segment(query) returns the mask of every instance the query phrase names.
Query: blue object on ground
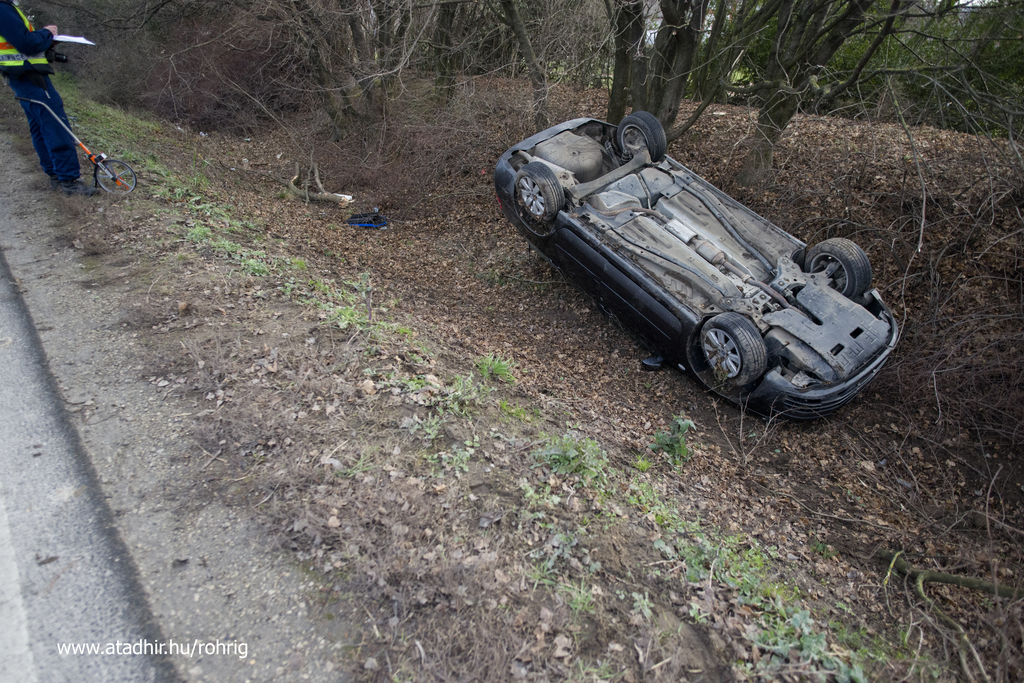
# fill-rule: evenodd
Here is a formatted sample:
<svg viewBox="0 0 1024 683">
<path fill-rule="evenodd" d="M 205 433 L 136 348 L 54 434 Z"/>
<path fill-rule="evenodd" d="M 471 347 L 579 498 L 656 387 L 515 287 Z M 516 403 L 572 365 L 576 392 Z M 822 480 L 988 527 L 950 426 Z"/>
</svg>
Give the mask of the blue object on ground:
<svg viewBox="0 0 1024 683">
<path fill-rule="evenodd" d="M 361 227 L 385 228 L 387 225 L 387 220 L 384 216 L 377 212 L 355 214 L 346 221 L 349 225 Z"/>
</svg>

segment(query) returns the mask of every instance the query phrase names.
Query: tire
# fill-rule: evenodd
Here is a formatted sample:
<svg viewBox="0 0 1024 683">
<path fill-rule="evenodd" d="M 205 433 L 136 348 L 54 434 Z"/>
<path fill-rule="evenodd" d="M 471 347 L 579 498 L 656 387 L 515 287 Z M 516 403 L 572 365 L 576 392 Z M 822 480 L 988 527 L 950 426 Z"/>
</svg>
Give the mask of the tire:
<svg viewBox="0 0 1024 683">
<path fill-rule="evenodd" d="M 564 207 L 565 201 L 564 191 L 553 170 L 544 163 L 532 162 L 520 168 L 516 176 L 514 190 L 515 203 L 521 217 L 533 227 L 550 227 L 558 213 Z"/>
<path fill-rule="evenodd" d="M 116 194 L 128 194 L 136 188 L 137 180 L 134 170 L 125 162 L 115 159 L 105 159 L 97 164 L 94 171 L 96 182 L 105 192 Z"/>
<path fill-rule="evenodd" d="M 760 378 L 767 370 L 767 350 L 758 330 L 750 320 L 738 313 L 728 312 L 713 317 L 705 324 L 700 333 L 700 345 L 706 360 L 718 380 L 737 386 L 744 386 Z"/>
<path fill-rule="evenodd" d="M 627 158 L 631 158 L 644 149 L 648 150 L 652 162 L 660 162 L 664 157 L 667 151 L 666 135 L 663 126 L 655 116 L 645 111 L 636 111 L 623 118 L 616 129 L 616 142 L 621 154 Z"/>
<path fill-rule="evenodd" d="M 828 272 L 833 282 L 833 287 L 847 298 L 856 299 L 860 297 L 871 288 L 872 278 L 872 269 L 867 255 L 856 243 L 844 238 L 830 238 L 809 249 L 805 257 L 804 270 L 809 273 Z"/>
</svg>

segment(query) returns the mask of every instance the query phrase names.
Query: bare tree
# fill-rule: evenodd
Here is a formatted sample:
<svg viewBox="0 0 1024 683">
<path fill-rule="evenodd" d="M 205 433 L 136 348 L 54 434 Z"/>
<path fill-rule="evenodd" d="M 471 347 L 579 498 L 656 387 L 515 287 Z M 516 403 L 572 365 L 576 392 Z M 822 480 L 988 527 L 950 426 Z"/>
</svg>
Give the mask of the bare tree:
<svg viewBox="0 0 1024 683">
<path fill-rule="evenodd" d="M 753 143 L 737 180 L 739 184 L 748 186 L 759 184 L 771 166 L 774 145 L 797 110 L 802 98 L 814 92 L 815 78 L 843 44 L 868 18 L 867 12 L 877 0 L 842 0 L 830 2 L 815 0 L 783 0 L 779 8 L 776 34 L 770 52 L 766 70 L 762 81 L 743 91 L 756 96 L 762 101 Z M 900 0 L 892 0 L 883 35 L 892 25 L 891 21 L 900 11 Z"/>
<path fill-rule="evenodd" d="M 615 123 L 625 116 L 630 97 L 632 84 L 642 87 L 646 80 L 646 61 L 643 57 L 645 44 L 644 0 L 605 0 L 605 5 L 614 36 L 612 85 L 610 89 L 607 119 Z M 634 100 L 639 98 L 634 94 Z"/>
<path fill-rule="evenodd" d="M 540 131 L 548 127 L 548 112 L 547 108 L 548 88 L 547 74 L 543 64 L 534 51 L 529 32 L 518 10 L 516 0 L 499 0 L 503 15 L 502 20 L 511 28 L 517 39 L 522 57 L 525 61 L 533 92 L 533 105 L 536 129 Z"/>
<path fill-rule="evenodd" d="M 614 68 L 608 118 L 612 121 L 619 121 L 625 113 L 627 94 L 634 108 L 646 110 L 655 114 L 667 129 L 673 124 L 681 103 L 687 92 L 689 81 L 700 46 L 703 26 L 711 0 L 660 0 L 657 7 L 660 24 L 652 44 L 648 45 L 647 16 L 653 9 L 643 0 L 605 0 L 606 10 L 614 36 Z"/>
<path fill-rule="evenodd" d="M 656 35 L 651 58 L 651 71 L 650 88 L 644 108 L 655 114 L 665 126 L 672 126 L 678 113 L 680 104 L 686 93 L 690 77 L 700 45 L 702 31 L 710 0 L 660 0 L 662 23 Z"/>
</svg>

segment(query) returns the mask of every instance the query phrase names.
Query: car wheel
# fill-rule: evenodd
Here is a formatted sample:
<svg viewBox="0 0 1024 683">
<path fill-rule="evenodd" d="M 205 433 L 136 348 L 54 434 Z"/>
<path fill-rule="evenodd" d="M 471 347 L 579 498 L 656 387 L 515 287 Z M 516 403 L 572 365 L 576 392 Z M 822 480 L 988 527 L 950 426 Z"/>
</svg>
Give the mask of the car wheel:
<svg viewBox="0 0 1024 683">
<path fill-rule="evenodd" d="M 515 201 L 520 214 L 530 225 L 549 227 L 558 213 L 564 206 L 565 194 L 553 170 L 544 163 L 531 162 L 519 169 L 515 181 Z"/>
<path fill-rule="evenodd" d="M 835 289 L 848 298 L 855 299 L 861 296 L 870 289 L 872 280 L 872 269 L 867 255 L 856 243 L 844 238 L 830 238 L 809 249 L 805 258 L 805 271 L 811 273 L 826 272 L 832 280 Z"/>
<path fill-rule="evenodd" d="M 616 133 L 616 141 L 620 151 L 624 157 L 630 158 L 644 149 L 648 150 L 652 162 L 660 162 L 665 156 L 667 149 L 666 135 L 663 126 L 655 116 L 645 111 L 636 111 L 625 117 L 618 125 Z"/>
<path fill-rule="evenodd" d="M 717 380 L 740 386 L 748 384 L 761 377 L 767 369 L 767 349 L 757 329 L 751 321 L 738 313 L 730 312 L 712 317 L 701 330 L 701 349 Z"/>
</svg>

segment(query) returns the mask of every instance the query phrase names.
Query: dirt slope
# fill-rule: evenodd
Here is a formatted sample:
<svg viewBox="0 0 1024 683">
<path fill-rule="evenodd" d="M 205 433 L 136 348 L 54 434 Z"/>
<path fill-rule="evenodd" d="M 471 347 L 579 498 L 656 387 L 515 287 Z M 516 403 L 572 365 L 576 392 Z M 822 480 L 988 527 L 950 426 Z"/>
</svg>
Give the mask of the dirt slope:
<svg viewBox="0 0 1024 683">
<path fill-rule="evenodd" d="M 820 674 L 891 679 L 914 672 L 952 681 L 960 668 L 949 629 L 882 560 L 883 553 L 904 550 L 915 564 L 1012 584 L 1020 575 L 1020 468 L 1004 451 L 976 461 L 971 433 L 949 433 L 946 444 L 929 441 L 929 411 L 909 412 L 882 381 L 831 419 L 806 424 L 764 423 L 716 400 L 683 373 L 641 373 L 642 347 L 528 250 L 494 205 L 489 166 L 518 133 L 518 119 L 480 114 L 456 170 L 433 177 L 418 152 L 454 135 L 452 126 L 411 132 L 373 168 L 350 163 L 359 150 L 323 147 L 318 158 L 328 190 L 355 193 L 358 211 L 378 204 L 390 221 L 386 230 L 351 227 L 339 206 L 296 201 L 281 190 L 301 152 L 283 130 L 239 139 L 159 124 L 139 154 L 143 185 L 129 198 L 65 203 L 68 235 L 102 290 L 125 259 L 137 263 L 125 326 L 133 330 L 151 359 L 136 375 L 190 414 L 180 456 L 181 475 L 203 484 L 203 494 L 187 497 L 198 510 L 213 504 L 259 517 L 314 577 L 306 594 L 320 629 L 333 634 L 332 666 L 362 680 L 668 680 L 801 679 Z M 780 184 L 745 200 L 809 242 L 820 229 L 773 208 L 849 217 L 864 194 L 812 191 L 803 156 L 828 149 L 836 137 L 834 120 L 799 118 L 779 153 Z M 965 628 L 987 669 L 1010 681 L 1021 672 L 1021 642 L 1004 624 L 1020 624 L 1020 603 L 992 605 L 966 589 L 929 588 Z M 730 151 L 749 123 L 748 110 L 723 107 L 671 153 L 717 183 L 739 159 Z M 882 258 L 876 280 L 903 313 L 896 264 Z M 695 423 L 674 459 L 649 448 L 658 434 L 678 448 L 677 415 Z M 842 139 L 864 135 L 883 147 L 899 136 L 897 129 L 865 127 Z M 490 356 L 513 363 L 514 384 L 484 373 Z M 598 103 L 577 97 L 560 103 L 572 117 Z M 786 184 L 789 173 L 805 180 L 803 193 Z"/>
</svg>

